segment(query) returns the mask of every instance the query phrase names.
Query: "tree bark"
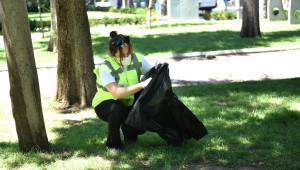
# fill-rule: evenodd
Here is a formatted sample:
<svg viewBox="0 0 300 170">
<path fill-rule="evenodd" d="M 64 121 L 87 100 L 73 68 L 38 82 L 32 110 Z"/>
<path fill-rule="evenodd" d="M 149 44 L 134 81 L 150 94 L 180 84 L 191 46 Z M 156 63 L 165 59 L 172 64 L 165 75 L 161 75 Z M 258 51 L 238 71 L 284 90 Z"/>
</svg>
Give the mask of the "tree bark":
<svg viewBox="0 0 300 170">
<path fill-rule="evenodd" d="M 147 18 L 147 22 L 148 28 L 151 28 L 152 24 L 151 19 L 152 21 L 152 12 L 153 0 L 149 0 L 148 3 Z"/>
<path fill-rule="evenodd" d="M 90 31 L 86 9 L 84 0 L 75 1 L 73 0 L 55 0 L 57 16 L 58 38 L 58 59 L 57 82 L 57 88 L 56 99 L 62 104 L 61 107 L 63 108 L 78 107 L 83 108 L 91 105 L 92 99 L 96 91 L 96 81 L 95 76 L 93 73 L 94 66 L 93 55 Z"/>
<path fill-rule="evenodd" d="M 50 0 L 51 17 L 51 28 L 50 39 L 48 45 L 48 49 L 47 49 L 48 51 L 57 52 L 57 17 L 55 5 L 55 0 Z"/>
<path fill-rule="evenodd" d="M 133 0 L 129 0 L 129 8 L 133 8 L 134 7 L 134 3 Z"/>
<path fill-rule="evenodd" d="M 13 116 L 15 121 L 19 144 L 20 149 L 25 152 L 29 151 L 34 148 L 45 150 L 48 150 L 49 146 L 46 132 L 44 122 L 41 103 L 39 86 L 33 50 L 32 42 L 29 25 L 28 16 L 25 0 L 14 1 L 8 0 L 0 0 L 0 10 L 2 21 L 5 46 L 7 61 L 10 83 L 10 92 Z"/>
<path fill-rule="evenodd" d="M 256 37 L 261 36 L 259 20 L 259 0 L 244 0 L 243 7 L 243 19 L 241 33 L 240 32 L 241 37 Z"/>
<path fill-rule="evenodd" d="M 163 3 L 162 14 L 163 16 L 167 16 L 167 0 L 164 0 Z"/>
<path fill-rule="evenodd" d="M 265 18 L 266 20 L 267 16 L 267 3 L 268 5 L 267 0 L 263 0 L 263 6 L 264 4 L 263 9 L 263 18 Z"/>
</svg>

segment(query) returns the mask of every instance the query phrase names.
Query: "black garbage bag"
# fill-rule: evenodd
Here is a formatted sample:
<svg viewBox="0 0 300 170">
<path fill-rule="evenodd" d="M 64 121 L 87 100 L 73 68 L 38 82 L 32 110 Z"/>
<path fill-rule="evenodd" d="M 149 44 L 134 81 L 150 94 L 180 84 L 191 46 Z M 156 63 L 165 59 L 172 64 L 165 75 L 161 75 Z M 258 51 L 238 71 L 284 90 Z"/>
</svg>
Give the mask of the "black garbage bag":
<svg viewBox="0 0 300 170">
<path fill-rule="evenodd" d="M 171 80 L 169 74 L 168 63 L 162 63 L 164 64 L 159 64 L 156 68 L 154 67 L 148 72 L 145 75 L 142 80 L 152 77 L 152 79 L 148 85 L 144 90 L 140 92 L 139 96 L 136 100 L 127 118 L 125 123 L 130 126 L 134 127 L 141 130 L 156 132 L 165 140 L 170 144 L 179 145 L 183 144 L 187 139 L 193 138 L 198 140 L 207 134 L 207 130 L 201 121 L 199 121 L 195 115 L 183 104 L 173 92 L 172 89 Z"/>
</svg>

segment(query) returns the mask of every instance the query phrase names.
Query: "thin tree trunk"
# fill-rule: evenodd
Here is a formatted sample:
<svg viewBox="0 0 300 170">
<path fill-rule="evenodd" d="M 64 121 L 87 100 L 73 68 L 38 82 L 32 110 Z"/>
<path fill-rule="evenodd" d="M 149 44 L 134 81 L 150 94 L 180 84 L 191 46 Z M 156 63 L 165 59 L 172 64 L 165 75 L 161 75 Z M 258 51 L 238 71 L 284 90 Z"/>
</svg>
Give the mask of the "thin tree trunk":
<svg viewBox="0 0 300 170">
<path fill-rule="evenodd" d="M 263 18 L 265 18 L 266 20 L 267 16 L 267 3 L 268 5 L 267 0 L 263 0 L 263 6 L 264 4 L 263 9 Z"/>
<path fill-rule="evenodd" d="M 147 17 L 147 24 L 150 29 L 152 25 L 151 19 L 152 21 L 152 4 L 153 0 L 149 0 L 148 4 Z"/>
<path fill-rule="evenodd" d="M 261 36 L 259 18 L 259 1 L 257 0 L 244 0 L 243 7 L 243 19 L 241 33 L 240 32 L 241 37 L 256 37 Z"/>
<path fill-rule="evenodd" d="M 10 83 L 10 93 L 12 106 L 12 110 L 15 121 L 19 144 L 20 149 L 25 152 L 35 148 L 44 150 L 48 150 L 49 146 L 46 132 L 44 122 L 41 103 L 38 79 L 34 57 L 32 42 L 29 25 L 28 16 L 25 0 L 14 1 L 8 0 L 0 0 L 0 10 L 2 21 L 5 46 L 7 61 Z"/>
<path fill-rule="evenodd" d="M 122 8 L 126 8 L 126 0 L 122 0 Z"/>
<path fill-rule="evenodd" d="M 134 3 L 133 0 L 129 0 L 129 7 L 132 8 L 134 7 Z"/>
<path fill-rule="evenodd" d="M 51 17 L 51 30 L 50 39 L 48 45 L 48 49 L 47 49 L 48 51 L 57 52 L 57 20 L 55 4 L 55 0 L 50 0 Z"/>
<path fill-rule="evenodd" d="M 163 3 L 162 15 L 165 16 L 167 15 L 167 0 L 164 0 Z"/>
<path fill-rule="evenodd" d="M 68 108 L 73 106 L 78 107 L 76 106 L 83 107 L 90 106 L 93 97 L 96 91 L 96 81 L 93 73 L 94 65 L 91 38 L 87 15 L 84 0 L 75 1 L 71 0 L 55 0 L 56 2 L 58 34 L 58 59 L 57 82 L 57 87 L 56 100 L 62 103 L 62 108 Z"/>
</svg>

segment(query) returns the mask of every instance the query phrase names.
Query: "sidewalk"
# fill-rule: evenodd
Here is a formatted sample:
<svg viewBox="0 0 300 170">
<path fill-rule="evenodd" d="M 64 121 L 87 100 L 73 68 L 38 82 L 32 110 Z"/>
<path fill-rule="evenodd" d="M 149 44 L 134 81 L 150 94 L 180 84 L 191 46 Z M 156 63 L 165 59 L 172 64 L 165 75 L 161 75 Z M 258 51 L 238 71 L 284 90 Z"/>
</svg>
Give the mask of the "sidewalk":
<svg viewBox="0 0 300 170">
<path fill-rule="evenodd" d="M 193 53 L 188 53 L 179 55 L 147 58 L 153 65 L 157 62 L 166 62 L 169 64 L 170 76 L 172 80 L 173 86 L 193 85 L 207 83 L 230 82 L 255 80 L 272 79 L 279 79 L 300 77 L 300 71 L 299 67 L 300 59 L 300 48 L 293 47 L 295 48 L 265 49 L 253 49 L 231 50 L 213 52 Z M 50 66 L 46 67 L 38 67 L 39 84 L 42 97 L 50 97 L 55 95 L 56 87 L 56 66 Z M 0 99 L 9 97 L 9 86 L 8 71 L 0 71 L 0 78 L 1 82 Z M 101 62 L 100 60 L 95 62 L 97 63 Z M 206 56 L 213 56 L 214 57 L 208 57 Z M 202 54 L 197 56 L 196 54 Z"/>
<path fill-rule="evenodd" d="M 173 60 L 192 59 L 200 59 L 198 58 L 206 59 L 210 59 L 216 57 L 214 56 L 219 56 L 238 55 L 243 55 L 250 54 L 261 53 L 276 52 L 289 51 L 300 50 L 300 45 L 293 45 L 295 46 L 279 47 L 269 47 L 249 48 L 242 49 L 222 50 L 214 51 L 198 52 L 194 52 L 178 54 L 165 55 L 161 57 L 154 57 L 156 58 L 149 57 L 146 59 L 151 60 L 164 60 L 164 59 L 168 60 L 173 59 Z"/>
</svg>

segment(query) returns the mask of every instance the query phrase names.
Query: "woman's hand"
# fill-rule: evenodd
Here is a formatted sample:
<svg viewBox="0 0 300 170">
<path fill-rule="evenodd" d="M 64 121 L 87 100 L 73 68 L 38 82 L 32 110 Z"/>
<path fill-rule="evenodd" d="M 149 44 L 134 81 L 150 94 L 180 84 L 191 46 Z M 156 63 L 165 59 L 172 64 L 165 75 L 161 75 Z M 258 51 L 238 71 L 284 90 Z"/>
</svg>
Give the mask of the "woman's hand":
<svg viewBox="0 0 300 170">
<path fill-rule="evenodd" d="M 131 86 L 127 87 L 121 87 L 119 86 L 115 83 L 111 83 L 106 86 L 107 90 L 112 93 L 113 96 L 118 99 L 121 98 L 125 98 L 141 90 L 147 86 L 152 79 L 153 78 L 151 78 L 146 79 L 146 80 Z"/>
<path fill-rule="evenodd" d="M 140 81 L 140 85 L 143 87 L 141 88 L 144 88 L 149 84 L 152 79 L 151 77 L 141 82 Z"/>
</svg>

